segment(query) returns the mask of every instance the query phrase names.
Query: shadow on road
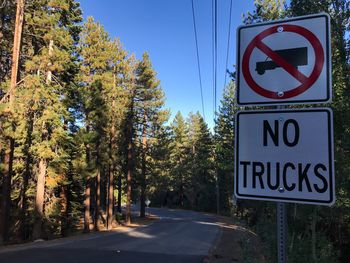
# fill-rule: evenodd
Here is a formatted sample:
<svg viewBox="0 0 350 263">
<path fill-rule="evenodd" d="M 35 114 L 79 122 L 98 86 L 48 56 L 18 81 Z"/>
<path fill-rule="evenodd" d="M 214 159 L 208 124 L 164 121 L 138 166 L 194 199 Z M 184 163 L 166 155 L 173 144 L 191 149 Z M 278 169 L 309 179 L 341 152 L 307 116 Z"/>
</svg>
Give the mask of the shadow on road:
<svg viewBox="0 0 350 263">
<path fill-rule="evenodd" d="M 156 253 L 129 251 L 113 251 L 109 250 L 87 249 L 80 248 L 74 249 L 50 248 L 34 248 L 36 249 L 25 250 L 3 254 L 1 256 L 1 262 L 7 263 L 31 263 L 46 262 L 53 263 L 57 262 L 72 263 L 99 263 L 108 260 L 108 262 L 126 262 L 161 263 L 167 262 L 168 263 L 187 262 L 191 263 L 202 262 L 204 256 L 192 255 L 173 255 Z M 17 253 L 15 259 L 13 253 Z"/>
</svg>

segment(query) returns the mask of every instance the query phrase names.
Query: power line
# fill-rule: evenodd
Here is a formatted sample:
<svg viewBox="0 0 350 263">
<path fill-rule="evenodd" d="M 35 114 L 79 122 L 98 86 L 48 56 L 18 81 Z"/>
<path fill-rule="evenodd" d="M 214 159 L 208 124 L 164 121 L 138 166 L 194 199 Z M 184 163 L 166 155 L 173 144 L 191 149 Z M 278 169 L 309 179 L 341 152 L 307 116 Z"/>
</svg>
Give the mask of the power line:
<svg viewBox="0 0 350 263">
<path fill-rule="evenodd" d="M 201 96 L 202 110 L 204 121 L 205 119 L 204 102 L 203 95 L 202 82 L 200 66 L 199 51 L 198 47 L 197 32 L 195 17 L 194 3 L 193 0 L 191 1 L 192 5 L 192 11 L 193 21 L 195 37 L 196 50 L 197 56 L 198 74 L 199 74 L 200 92 Z"/>
<path fill-rule="evenodd" d="M 227 44 L 226 61 L 225 71 L 224 84 L 224 89 L 226 86 L 227 71 L 228 63 L 229 50 L 230 42 L 230 38 L 231 26 L 231 22 L 232 6 L 232 0 L 230 2 L 229 18 L 228 29 L 228 39 Z"/>
<path fill-rule="evenodd" d="M 217 0 L 215 0 L 214 9 L 214 120 L 216 120 L 217 99 L 217 12 Z"/>
<path fill-rule="evenodd" d="M 214 38 L 215 40 L 214 33 L 215 29 L 214 22 L 214 0 L 212 0 L 212 36 L 212 72 L 212 94 L 213 98 L 212 102 L 213 108 L 213 114 L 215 114 L 215 106 L 214 108 L 215 102 L 215 76 L 215 59 L 214 42 Z"/>
</svg>

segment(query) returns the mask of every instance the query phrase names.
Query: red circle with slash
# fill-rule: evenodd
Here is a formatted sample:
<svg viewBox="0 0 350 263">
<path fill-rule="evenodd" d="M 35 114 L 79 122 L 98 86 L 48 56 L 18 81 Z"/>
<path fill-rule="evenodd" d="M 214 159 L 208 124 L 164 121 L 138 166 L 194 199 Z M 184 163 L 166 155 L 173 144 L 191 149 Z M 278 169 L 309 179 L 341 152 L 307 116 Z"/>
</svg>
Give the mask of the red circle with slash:
<svg viewBox="0 0 350 263">
<path fill-rule="evenodd" d="M 272 99 L 285 99 L 294 97 L 301 94 L 307 90 L 313 85 L 320 75 L 324 64 L 324 54 L 322 45 L 316 36 L 306 28 L 295 25 L 284 24 L 271 27 L 258 34 L 248 45 L 243 56 L 242 65 L 242 73 L 247 83 L 252 89 L 254 91 L 264 97 Z M 309 41 L 315 52 L 315 64 L 311 74 L 307 77 L 295 67 L 261 41 L 266 37 L 279 32 L 279 28 L 283 28 L 283 32 L 292 32 L 301 35 Z M 276 92 L 265 89 L 255 82 L 249 70 L 249 61 L 254 48 L 258 48 L 276 63 L 300 82 L 302 84 L 295 88 L 285 91 L 280 94 Z"/>
</svg>

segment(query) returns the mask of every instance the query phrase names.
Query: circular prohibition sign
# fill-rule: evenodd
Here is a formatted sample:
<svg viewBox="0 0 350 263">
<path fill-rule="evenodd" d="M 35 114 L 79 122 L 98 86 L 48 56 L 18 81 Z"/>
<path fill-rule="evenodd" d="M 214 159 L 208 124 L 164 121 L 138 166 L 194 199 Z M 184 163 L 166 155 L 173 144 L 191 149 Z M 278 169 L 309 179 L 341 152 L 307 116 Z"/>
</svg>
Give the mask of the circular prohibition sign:
<svg viewBox="0 0 350 263">
<path fill-rule="evenodd" d="M 242 72 L 247 83 L 251 88 L 254 91 L 264 97 L 272 99 L 285 99 L 294 97 L 303 93 L 311 87 L 319 77 L 323 67 L 324 61 L 324 54 L 322 46 L 317 37 L 310 31 L 303 27 L 295 25 L 284 24 L 271 27 L 258 34 L 248 45 L 244 53 L 242 61 Z M 309 41 L 315 52 L 315 65 L 309 77 L 306 76 L 282 57 L 261 41 L 266 37 L 279 32 L 292 32 L 301 35 Z M 281 93 L 268 90 L 256 83 L 251 74 L 249 68 L 249 61 L 252 53 L 255 48 L 258 48 L 276 63 L 300 82 L 301 84 L 295 88 L 285 91 L 281 95 Z"/>
</svg>

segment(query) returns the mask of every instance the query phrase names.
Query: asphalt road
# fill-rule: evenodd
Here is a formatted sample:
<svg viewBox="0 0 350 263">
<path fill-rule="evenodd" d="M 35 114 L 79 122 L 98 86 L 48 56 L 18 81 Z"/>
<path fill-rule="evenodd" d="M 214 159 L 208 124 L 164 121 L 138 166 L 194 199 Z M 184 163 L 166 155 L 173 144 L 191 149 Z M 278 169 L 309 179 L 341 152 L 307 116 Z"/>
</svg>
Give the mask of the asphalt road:
<svg viewBox="0 0 350 263">
<path fill-rule="evenodd" d="M 14 263 L 18 262 L 29 263 L 39 263 L 43 262 L 54 263 L 68 263 L 72 262 L 76 263 L 103 262 L 126 262 L 130 263 L 135 262 L 170 263 L 175 262 L 202 262 L 217 238 L 221 230 L 215 222 L 215 217 L 213 216 L 191 211 L 149 208 L 148 212 L 161 217 L 148 226 L 133 229 L 122 233 L 110 232 L 82 235 L 78 238 L 70 239 L 70 238 L 53 241 L 33 243 L 0 250 L 0 263 Z"/>
</svg>

